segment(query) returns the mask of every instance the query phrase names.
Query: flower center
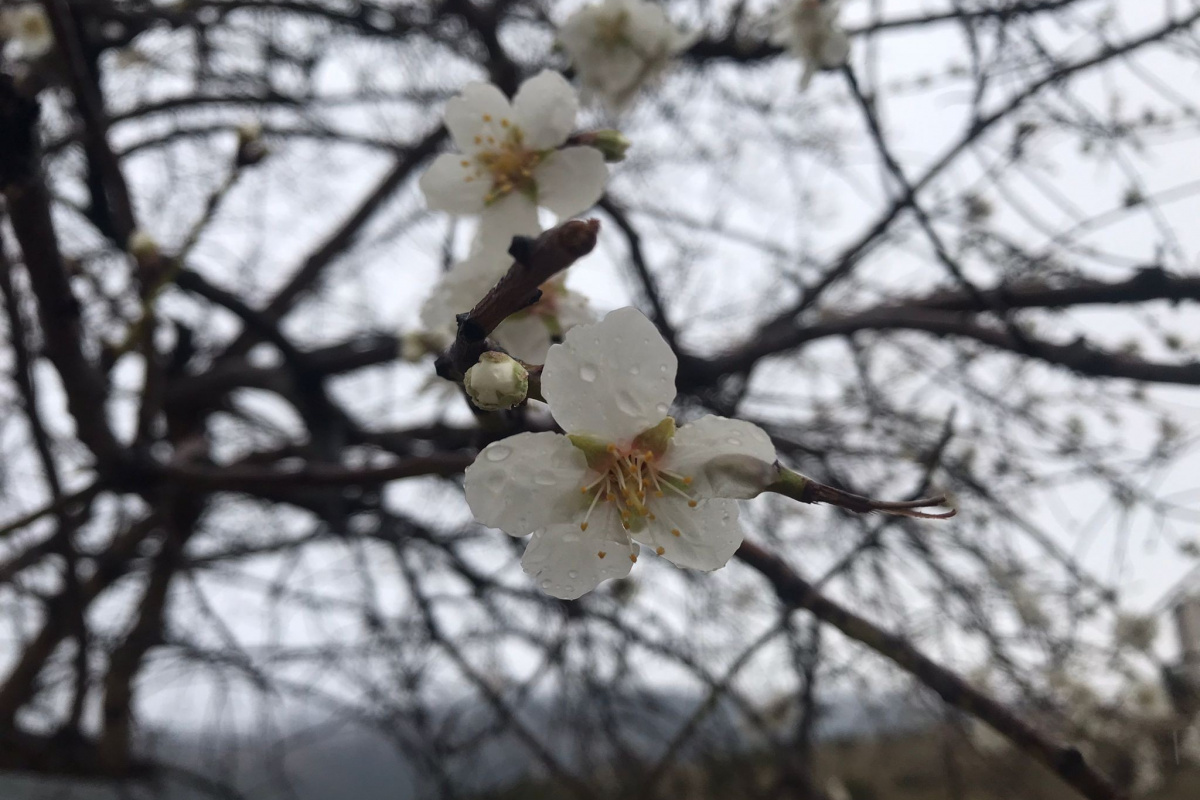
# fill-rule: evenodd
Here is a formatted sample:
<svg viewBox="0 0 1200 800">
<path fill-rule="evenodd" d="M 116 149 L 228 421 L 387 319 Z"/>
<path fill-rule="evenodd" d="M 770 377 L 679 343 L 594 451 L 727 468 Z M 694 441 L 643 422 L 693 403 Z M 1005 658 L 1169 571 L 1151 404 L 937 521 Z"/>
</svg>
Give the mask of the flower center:
<svg viewBox="0 0 1200 800">
<path fill-rule="evenodd" d="M 492 136 L 476 136 L 476 144 L 487 144 L 489 148 L 475 155 L 477 177 L 491 177 L 492 188 L 485 197 L 485 203 L 491 204 L 513 192 L 518 191 L 536 200 L 537 185 L 533 175 L 535 169 L 544 159 L 546 154 L 540 151 L 528 149 L 524 144 L 522 131 L 506 118 L 499 121 L 502 131 L 499 138 Z M 485 123 L 492 123 L 492 115 L 486 114 L 482 116 Z M 464 166 L 470 165 L 465 160 Z"/>
<path fill-rule="evenodd" d="M 659 465 L 654 451 L 633 445 L 621 448 L 611 444 L 606 448 L 610 458 L 598 470 L 599 476 L 588 485 L 581 487 L 581 494 L 593 496 L 586 517 L 579 527 L 586 532 L 591 514 L 601 502 L 614 504 L 625 530 L 640 530 L 648 519 L 653 522 L 656 518 L 648 506 L 653 498 L 662 498 L 671 493 L 683 497 L 693 508 L 698 504 L 689 490 L 694 479 L 664 469 Z"/>
<path fill-rule="evenodd" d="M 612 14 L 600 15 L 596 20 L 594 36 L 594 42 L 601 48 L 610 52 L 631 43 L 628 34 L 629 13 L 626 9 Z"/>
</svg>

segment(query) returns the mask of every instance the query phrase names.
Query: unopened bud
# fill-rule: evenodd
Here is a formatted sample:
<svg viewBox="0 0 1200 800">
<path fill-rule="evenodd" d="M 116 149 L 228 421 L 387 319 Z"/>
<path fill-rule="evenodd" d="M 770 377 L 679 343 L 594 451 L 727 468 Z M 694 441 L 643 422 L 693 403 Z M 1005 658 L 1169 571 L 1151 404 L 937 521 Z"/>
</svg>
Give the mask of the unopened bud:
<svg viewBox="0 0 1200 800">
<path fill-rule="evenodd" d="M 256 164 L 263 160 L 269 153 L 268 149 L 262 140 L 263 129 L 261 123 L 253 121 L 238 125 L 236 130 L 238 139 L 237 162 L 240 166 L 248 166 Z"/>
<path fill-rule="evenodd" d="M 594 132 L 594 139 L 592 145 L 602 153 L 606 162 L 612 163 L 623 161 L 632 143 L 618 130 L 602 130 Z"/>
<path fill-rule="evenodd" d="M 139 264 L 152 264 L 158 260 L 161 253 L 157 242 L 145 229 L 137 228 L 129 237 L 127 243 L 127 251 L 136 259 Z"/>
<path fill-rule="evenodd" d="M 486 411 L 496 411 L 514 407 L 525 400 L 528 394 L 528 373 L 524 366 L 506 354 L 492 351 L 483 353 L 478 362 L 467 371 L 464 377 L 464 387 L 475 406 Z"/>
</svg>

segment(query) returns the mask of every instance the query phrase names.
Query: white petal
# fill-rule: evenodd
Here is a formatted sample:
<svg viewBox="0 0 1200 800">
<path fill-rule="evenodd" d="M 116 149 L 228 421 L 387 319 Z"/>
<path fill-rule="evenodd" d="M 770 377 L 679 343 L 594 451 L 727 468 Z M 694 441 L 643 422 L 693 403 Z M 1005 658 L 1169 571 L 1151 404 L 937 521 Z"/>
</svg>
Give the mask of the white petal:
<svg viewBox="0 0 1200 800">
<path fill-rule="evenodd" d="M 456 146 L 464 153 L 473 154 L 487 147 L 487 137 L 491 136 L 495 142 L 501 140 L 506 134 L 501 126 L 501 120 L 514 118 L 515 114 L 507 98 L 497 87 L 489 83 L 476 82 L 467 85 L 459 95 L 447 102 L 444 114 L 445 124 Z"/>
<path fill-rule="evenodd" d="M 430 332 L 448 332 L 452 339 L 457 327 L 455 318 L 457 314 L 471 310 L 501 278 L 512 263 L 512 259 L 503 251 L 479 251 L 453 267 L 443 275 L 430 296 L 422 306 L 420 316 L 423 326 Z"/>
<path fill-rule="evenodd" d="M 537 215 L 537 207 L 529 197 L 518 192 L 512 192 L 487 206 L 481 215 L 480 221 L 475 240 L 472 246 L 473 251 L 489 251 L 506 253 L 513 237 L 518 235 L 537 236 L 541 231 Z"/>
<path fill-rule="evenodd" d="M 557 147 L 567 140 L 574 128 L 579 105 L 575 91 L 559 72 L 544 70 L 522 84 L 513 100 L 515 122 L 524 134 L 524 143 L 531 149 L 539 150 Z"/>
<path fill-rule="evenodd" d="M 429 208 L 456 214 L 479 214 L 485 210 L 485 197 L 491 188 L 490 176 L 480 173 L 470 159 L 458 153 L 447 153 L 439 156 L 420 178 L 419 185 L 425 195 Z"/>
<path fill-rule="evenodd" d="M 476 520 L 485 525 L 498 528 L 513 536 L 522 536 L 543 527 L 574 520 L 576 528 L 587 508 L 586 498 L 579 490 L 586 484 L 585 477 L 589 474 L 583 454 L 563 435 L 552 433 L 522 433 L 488 445 L 465 472 L 466 499 Z"/>
<path fill-rule="evenodd" d="M 650 508 L 657 518 L 640 532 L 634 534 L 637 540 L 671 562 L 681 567 L 710 571 L 723 567 L 732 557 L 744 538 L 738 519 L 738 501 L 721 499 L 702 501 L 693 509 L 681 498 L 668 497 L 654 500 Z M 672 531 L 680 532 L 677 537 Z"/>
<path fill-rule="evenodd" d="M 628 307 L 612 311 L 598 324 L 577 326 L 565 335 L 563 343 L 552 347 L 547 356 L 542 378 L 542 391 L 556 421 L 568 432 L 596 436 L 609 442 L 624 442 L 664 419 L 675 396 L 676 357 L 651 322 L 636 309 Z"/>
<path fill-rule="evenodd" d="M 510 355 L 529 363 L 543 363 L 550 347 L 553 343 L 551 332 L 542 316 L 526 314 L 509 317 L 494 332 L 493 337 Z"/>
<path fill-rule="evenodd" d="M 608 174 L 603 156 L 595 147 L 566 147 L 549 155 L 533 172 L 538 188 L 538 204 L 554 212 L 561 221 L 580 213 L 594 205 L 603 193 Z"/>
<path fill-rule="evenodd" d="M 562 599 L 575 599 L 592 590 L 602 581 L 627 576 L 639 551 L 620 526 L 616 512 L 612 505 L 606 503 L 593 514 L 586 534 L 573 524 L 554 525 L 533 534 L 522 559 L 522 566 L 543 592 Z"/>
<path fill-rule="evenodd" d="M 764 430 L 748 422 L 710 415 L 678 428 L 662 461 L 664 469 L 692 478 L 691 491 L 696 497 L 749 498 L 756 496 L 774 477 L 775 448 Z"/>
</svg>

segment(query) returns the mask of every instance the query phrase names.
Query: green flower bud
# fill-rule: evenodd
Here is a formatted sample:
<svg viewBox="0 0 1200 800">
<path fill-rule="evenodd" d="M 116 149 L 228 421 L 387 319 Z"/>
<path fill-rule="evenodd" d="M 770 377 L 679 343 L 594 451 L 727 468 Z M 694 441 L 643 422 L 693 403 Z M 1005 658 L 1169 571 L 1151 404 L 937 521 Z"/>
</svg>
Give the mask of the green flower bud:
<svg viewBox="0 0 1200 800">
<path fill-rule="evenodd" d="M 601 152 L 606 162 L 612 163 L 624 160 L 627 151 L 633 144 L 620 131 L 609 129 L 586 132 L 575 135 L 569 143 L 593 147 Z"/>
<path fill-rule="evenodd" d="M 464 377 L 464 388 L 475 406 L 486 411 L 496 411 L 514 407 L 525 400 L 528 394 L 528 372 L 521 363 L 503 353 L 491 351 L 483 353 L 478 362 L 467 371 Z"/>
</svg>

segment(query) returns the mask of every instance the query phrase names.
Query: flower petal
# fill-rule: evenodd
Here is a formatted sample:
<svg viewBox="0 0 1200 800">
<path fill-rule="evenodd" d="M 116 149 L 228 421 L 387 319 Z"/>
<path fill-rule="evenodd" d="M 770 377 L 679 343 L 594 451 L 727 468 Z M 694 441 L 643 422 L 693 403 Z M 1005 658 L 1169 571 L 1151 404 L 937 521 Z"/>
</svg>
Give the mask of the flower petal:
<svg viewBox="0 0 1200 800">
<path fill-rule="evenodd" d="M 447 102 L 444 114 L 445 124 L 455 144 L 461 152 L 472 155 L 488 147 L 487 137 L 492 137 L 493 142 L 501 140 L 505 134 L 500 121 L 516 116 L 506 96 L 493 83 L 475 82 L 466 86 L 461 93 Z"/>
<path fill-rule="evenodd" d="M 465 472 L 466 499 L 476 520 L 485 525 L 498 528 L 513 536 L 522 536 L 540 528 L 573 520 L 576 528 L 587 507 L 586 499 L 580 491 L 589 472 L 583 454 L 563 435 L 552 433 L 522 433 L 488 445 Z"/>
<path fill-rule="evenodd" d="M 485 208 L 484 200 L 491 187 L 490 177 L 477 173 L 477 168 L 469 159 L 458 153 L 447 153 L 439 156 L 420 178 L 419 185 L 425 195 L 428 208 L 456 214 L 480 214 Z"/>
<path fill-rule="evenodd" d="M 603 155 L 596 148 L 579 146 L 561 149 L 550 154 L 533 172 L 538 189 L 538 204 L 554 212 L 560 221 L 580 213 L 594 205 L 603 193 L 608 175 Z"/>
<path fill-rule="evenodd" d="M 443 276 L 421 308 L 420 317 L 423 326 L 430 332 L 448 332 L 451 340 L 457 331 L 456 314 L 471 310 L 501 278 L 512 264 L 512 259 L 503 251 L 478 251 L 466 259 L 456 264 Z"/>
<path fill-rule="evenodd" d="M 542 376 L 542 392 L 556 421 L 568 432 L 599 437 L 608 442 L 624 442 L 664 419 L 675 396 L 676 357 L 651 322 L 638 310 L 628 307 L 612 311 L 598 324 L 576 326 L 565 335 L 563 343 L 549 348 Z"/>
<path fill-rule="evenodd" d="M 654 500 L 651 508 L 657 519 L 635 535 L 637 540 L 679 567 L 709 571 L 721 568 L 731 559 L 743 540 L 743 535 L 738 519 L 738 501 L 721 499 L 702 501 L 694 508 L 681 498 L 669 497 Z"/>
<path fill-rule="evenodd" d="M 542 150 L 557 147 L 567 140 L 573 130 L 579 105 L 575 91 L 559 72 L 544 70 L 537 75 L 524 82 L 513 99 L 513 110 L 516 123 L 523 133 L 525 145 L 531 149 Z"/>
<path fill-rule="evenodd" d="M 602 581 L 627 576 L 639 551 L 638 546 L 630 541 L 621 526 L 612 504 L 604 504 L 592 516 L 587 533 L 581 532 L 577 524 L 555 524 L 533 534 L 522 559 L 522 567 L 545 593 L 561 599 L 575 599 L 597 587 Z"/>
<path fill-rule="evenodd" d="M 750 498 L 756 496 L 774 477 L 775 448 L 764 430 L 749 422 L 710 415 L 701 418 L 678 429 L 662 462 L 664 468 L 692 479 L 691 491 L 697 498 Z"/>
<path fill-rule="evenodd" d="M 493 337 L 510 355 L 528 363 L 544 363 L 549 347 L 553 344 L 552 335 L 543 318 L 538 315 L 525 314 L 510 317 L 500 324 L 494 332 Z"/>
<path fill-rule="evenodd" d="M 472 251 L 496 251 L 506 254 L 513 238 L 518 235 L 536 236 L 541 232 L 535 203 L 527 196 L 518 192 L 512 192 L 487 206 L 481 216 L 475 239 L 472 245 Z"/>
</svg>

